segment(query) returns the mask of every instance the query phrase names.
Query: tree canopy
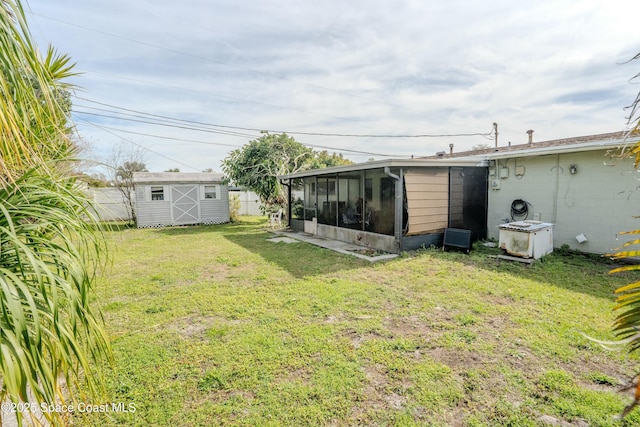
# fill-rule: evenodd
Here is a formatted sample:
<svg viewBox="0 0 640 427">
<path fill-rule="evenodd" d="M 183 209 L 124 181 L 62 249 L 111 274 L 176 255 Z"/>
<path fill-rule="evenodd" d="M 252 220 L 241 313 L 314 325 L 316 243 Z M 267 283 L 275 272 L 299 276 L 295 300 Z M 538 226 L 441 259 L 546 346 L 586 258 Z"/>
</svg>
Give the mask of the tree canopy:
<svg viewBox="0 0 640 427">
<path fill-rule="evenodd" d="M 354 163 L 349 160 L 344 158 L 342 154 L 332 153 L 324 150 L 319 152 L 315 152 L 314 156 L 311 160 L 309 169 L 317 169 L 329 167 L 348 165 Z"/>
<path fill-rule="evenodd" d="M 282 134 L 265 134 L 259 138 L 251 141 L 240 149 L 232 150 L 222 163 L 222 169 L 230 181 L 236 185 L 248 188 L 255 192 L 261 199 L 264 206 L 269 210 L 284 206 L 286 202 L 286 195 L 284 189 L 276 176 L 293 173 L 309 169 L 328 167 L 348 164 L 352 162 L 335 153 L 330 154 L 326 151 L 316 152 L 300 143 L 283 132 Z"/>
<path fill-rule="evenodd" d="M 116 177 L 120 180 L 124 181 L 128 181 L 133 179 L 133 173 L 138 172 L 148 172 L 145 164 L 141 162 L 135 161 L 126 161 L 121 165 L 117 167 L 116 173 Z M 167 172 L 174 172 L 172 169 Z"/>
</svg>

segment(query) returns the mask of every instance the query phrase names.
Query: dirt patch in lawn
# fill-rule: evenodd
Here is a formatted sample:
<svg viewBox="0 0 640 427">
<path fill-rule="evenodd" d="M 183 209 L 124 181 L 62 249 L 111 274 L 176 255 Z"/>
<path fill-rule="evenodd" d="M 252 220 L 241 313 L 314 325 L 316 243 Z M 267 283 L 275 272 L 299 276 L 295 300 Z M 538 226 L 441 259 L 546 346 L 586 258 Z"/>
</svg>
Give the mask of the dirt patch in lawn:
<svg viewBox="0 0 640 427">
<path fill-rule="evenodd" d="M 369 365 L 364 367 L 365 379 L 363 392 L 364 400 L 362 405 L 354 409 L 356 417 L 364 413 L 360 408 L 365 408 L 373 412 L 390 408 L 398 410 L 403 408 L 406 398 L 392 391 L 390 385 L 385 366 L 384 365 Z"/>
<path fill-rule="evenodd" d="M 176 320 L 172 325 L 173 329 L 184 339 L 204 339 L 207 331 L 208 330 L 216 325 L 236 325 L 242 322 L 238 320 L 231 320 L 218 316 L 189 316 Z"/>
</svg>

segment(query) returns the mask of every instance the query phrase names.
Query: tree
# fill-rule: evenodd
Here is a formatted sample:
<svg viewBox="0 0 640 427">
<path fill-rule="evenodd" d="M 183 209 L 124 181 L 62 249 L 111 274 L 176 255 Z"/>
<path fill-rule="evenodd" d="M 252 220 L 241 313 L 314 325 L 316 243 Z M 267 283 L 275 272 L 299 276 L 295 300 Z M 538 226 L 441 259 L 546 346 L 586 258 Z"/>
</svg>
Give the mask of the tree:
<svg viewBox="0 0 640 427">
<path fill-rule="evenodd" d="M 614 344 L 626 346 L 629 352 L 637 352 L 640 348 L 640 281 L 635 282 L 614 290 L 617 296 L 614 310 L 618 312 L 614 321 L 613 330 L 619 340 Z M 627 123 L 629 129 L 628 138 L 640 136 L 640 91 L 633 102 L 626 109 L 630 110 Z M 617 260 L 621 260 L 640 256 L 640 237 L 624 243 L 622 250 L 607 255 Z M 623 150 L 622 156 L 634 158 L 634 168 L 637 169 L 640 164 L 640 140 L 638 140 L 627 149 Z M 636 382 L 628 388 L 635 388 L 634 401 L 625 408 L 621 416 L 625 416 L 640 404 L 640 377 L 636 377 Z M 640 264 L 630 264 L 611 270 L 610 273 L 634 271 L 640 271 Z M 640 235 L 640 230 L 636 230 L 618 233 L 624 235 Z M 631 79 L 640 79 L 640 72 Z M 632 60 L 640 59 L 639 52 Z"/>
<path fill-rule="evenodd" d="M 316 169 L 353 164 L 353 162 L 349 160 L 344 158 L 342 154 L 332 153 L 324 150 L 319 152 L 315 152 L 310 164 L 310 169 Z"/>
<path fill-rule="evenodd" d="M 277 176 L 301 171 L 310 167 L 310 161 L 313 157 L 313 151 L 298 142 L 293 138 L 285 134 L 271 134 L 267 133 L 243 146 L 242 148 L 231 151 L 222 163 L 222 170 L 235 185 L 246 187 L 256 192 L 267 210 L 272 210 L 283 207 L 286 202 L 286 195 L 284 189 Z"/>
<path fill-rule="evenodd" d="M 73 74 L 69 58 L 49 48 L 43 59 L 31 37 L 20 0 L 1 0 L 0 5 L 0 159 L 0 382 L 0 400 L 18 403 L 33 400 L 39 405 L 78 399 L 81 392 L 96 393 L 100 384 L 98 370 L 90 362 L 92 358 L 100 359 L 111 356 L 108 341 L 100 326 L 99 317 L 90 303 L 94 272 L 105 251 L 105 240 L 99 224 L 89 214 L 91 203 L 68 173 L 77 153 L 77 148 L 70 137 L 69 100 L 67 91 L 72 88 L 63 81 Z M 44 410 L 43 415 L 52 425 L 63 425 L 62 413 Z M 19 411 L 15 413 L 21 425 L 25 413 Z M 67 382 L 64 392 L 61 381 Z"/>
<path fill-rule="evenodd" d="M 324 151 L 316 152 L 298 142 L 293 138 L 285 134 L 267 134 L 258 139 L 251 141 L 240 149 L 233 150 L 223 162 L 223 171 L 229 179 L 236 185 L 248 188 L 257 193 L 267 211 L 274 211 L 285 207 L 287 197 L 282 185 L 277 178 L 278 175 L 290 174 L 308 169 L 314 169 L 353 164 L 350 160 L 344 158 L 341 154 L 331 153 Z"/>
<path fill-rule="evenodd" d="M 106 163 L 106 165 L 111 175 L 111 179 L 116 187 L 120 192 L 123 202 L 126 206 L 130 222 L 135 223 L 136 219 L 135 201 L 133 197 L 134 186 L 133 179 L 134 172 L 148 172 L 145 163 L 146 151 L 142 148 L 134 146 L 125 142 L 122 142 L 113 148 L 109 158 Z"/>
<path fill-rule="evenodd" d="M 171 168 L 167 170 L 164 172 L 173 173 L 179 173 L 180 171 L 180 169 L 178 168 Z"/>
<path fill-rule="evenodd" d="M 136 216 L 135 203 L 133 199 L 134 184 L 133 177 L 135 172 L 148 172 L 145 164 L 137 161 L 127 161 L 116 168 L 116 173 L 115 186 L 119 189 L 127 207 L 131 221 L 134 223 L 136 222 Z"/>
</svg>

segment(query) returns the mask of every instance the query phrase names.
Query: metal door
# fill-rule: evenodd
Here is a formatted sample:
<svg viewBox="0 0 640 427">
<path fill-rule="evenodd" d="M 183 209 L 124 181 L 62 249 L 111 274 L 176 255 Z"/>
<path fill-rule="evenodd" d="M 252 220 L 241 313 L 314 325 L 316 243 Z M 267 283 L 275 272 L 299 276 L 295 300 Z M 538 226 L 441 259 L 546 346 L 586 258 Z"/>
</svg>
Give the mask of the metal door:
<svg viewBox="0 0 640 427">
<path fill-rule="evenodd" d="M 171 187 L 171 203 L 172 225 L 179 225 L 196 224 L 200 223 L 199 195 L 198 186 L 196 185 L 178 185 Z"/>
</svg>

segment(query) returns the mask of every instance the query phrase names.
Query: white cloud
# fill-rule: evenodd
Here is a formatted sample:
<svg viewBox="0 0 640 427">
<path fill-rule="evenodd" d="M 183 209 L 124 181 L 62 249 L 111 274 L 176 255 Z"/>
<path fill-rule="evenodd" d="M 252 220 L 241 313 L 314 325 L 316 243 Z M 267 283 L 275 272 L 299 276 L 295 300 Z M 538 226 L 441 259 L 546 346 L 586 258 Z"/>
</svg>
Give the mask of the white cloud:
<svg viewBox="0 0 640 427">
<path fill-rule="evenodd" d="M 640 8 L 635 2 L 622 7 L 614 2 L 589 1 L 483 2 L 456 0 L 444 2 L 405 1 L 327 1 L 323 2 L 259 1 L 232 2 L 203 0 L 186 2 L 113 0 L 108 2 L 30 0 L 32 31 L 43 45 L 49 42 L 72 57 L 86 74 L 74 81 L 84 88 L 80 96 L 104 103 L 155 114 L 224 125 L 277 130 L 336 133 L 456 133 L 489 132 L 492 122 L 499 122 L 501 142 L 525 143 L 527 129 L 536 129 L 535 138 L 541 140 L 620 130 L 625 123 L 623 108 L 634 98 L 637 87 L 627 82 L 638 71 L 638 63 L 620 65 L 640 49 L 631 36 Z M 368 139 L 298 136 L 300 142 L 397 155 L 423 155 L 446 149 L 452 141 L 458 151 L 488 141 L 481 138 L 407 139 Z M 164 140 L 123 133 L 125 138 L 148 147 L 162 155 L 200 170 L 218 166 L 230 148 Z M 149 134 L 161 134 L 178 138 L 241 145 L 251 138 L 174 129 L 77 115 L 94 123 Z M 118 137 L 80 121 L 80 129 L 102 154 L 118 142 Z M 153 170 L 165 170 L 177 164 L 159 155 L 150 154 Z M 348 156 L 359 161 L 367 156 Z"/>
</svg>

